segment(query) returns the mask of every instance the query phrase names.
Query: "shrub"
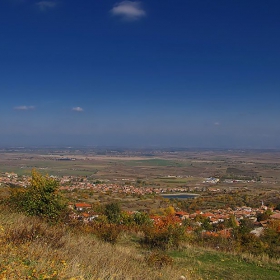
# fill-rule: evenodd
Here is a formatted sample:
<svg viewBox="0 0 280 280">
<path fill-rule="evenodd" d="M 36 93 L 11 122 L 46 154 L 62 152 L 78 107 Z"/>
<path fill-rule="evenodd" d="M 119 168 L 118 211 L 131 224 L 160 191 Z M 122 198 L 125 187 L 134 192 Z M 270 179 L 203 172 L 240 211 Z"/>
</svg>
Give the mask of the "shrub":
<svg viewBox="0 0 280 280">
<path fill-rule="evenodd" d="M 112 202 L 114 203 L 110 203 L 105 206 L 105 214 L 109 222 L 114 223 L 118 223 L 120 221 L 121 213 L 121 209 L 119 204 Z"/>
<path fill-rule="evenodd" d="M 92 224 L 92 233 L 96 235 L 100 240 L 114 244 L 116 243 L 120 234 L 123 230 L 121 225 L 119 225 L 108 223 L 96 223 Z"/>
<path fill-rule="evenodd" d="M 144 237 L 142 240 L 142 244 L 149 246 L 151 248 L 156 248 L 165 250 L 171 248 L 178 248 L 183 241 L 184 241 L 186 237 L 185 232 L 185 227 L 175 222 L 169 217 L 163 219 L 161 223 L 155 223 L 152 225 L 143 226 Z"/>
<path fill-rule="evenodd" d="M 280 204 L 279 202 L 275 208 L 275 210 L 280 210 Z"/>
<path fill-rule="evenodd" d="M 140 226 L 144 225 L 148 225 L 151 224 L 151 220 L 148 214 L 143 212 L 136 212 L 135 214 L 134 212 L 133 219 L 136 225 L 140 225 Z"/>
<path fill-rule="evenodd" d="M 51 221 L 55 221 L 59 219 L 66 210 L 66 204 L 61 197 L 58 192 L 58 182 L 54 179 L 48 176 L 44 176 L 39 173 L 35 170 L 32 170 L 32 175 L 29 186 L 25 188 L 15 188 L 11 189 L 11 194 L 9 200 L 10 205 L 17 211 L 26 213 L 27 215 L 34 216 L 38 216 L 44 218 Z"/>
<path fill-rule="evenodd" d="M 145 258 L 146 262 L 151 266 L 155 266 L 157 268 L 161 268 L 164 266 L 172 265 L 173 261 L 173 259 L 169 256 L 160 251 L 155 251 L 153 252 Z"/>
<path fill-rule="evenodd" d="M 136 212 L 132 214 L 128 214 L 130 213 L 124 211 L 124 212 L 121 213 L 120 219 L 120 223 L 123 225 L 128 227 L 128 228 L 136 230 L 145 225 L 147 225 L 151 224 L 151 220 L 148 214 L 143 212 Z"/>
</svg>

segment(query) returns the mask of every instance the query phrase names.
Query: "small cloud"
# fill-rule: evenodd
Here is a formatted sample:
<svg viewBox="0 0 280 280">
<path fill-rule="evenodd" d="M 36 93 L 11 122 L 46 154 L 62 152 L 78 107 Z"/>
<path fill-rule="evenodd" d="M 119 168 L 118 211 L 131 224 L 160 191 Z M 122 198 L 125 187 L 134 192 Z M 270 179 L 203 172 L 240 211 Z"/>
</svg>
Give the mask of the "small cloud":
<svg viewBox="0 0 280 280">
<path fill-rule="evenodd" d="M 72 111 L 79 112 L 83 112 L 84 111 L 83 108 L 79 107 L 76 107 L 72 108 Z"/>
<path fill-rule="evenodd" d="M 14 107 L 14 110 L 26 111 L 30 110 L 34 110 L 36 108 L 33 106 L 28 106 L 22 105 L 24 106 L 18 106 Z"/>
<path fill-rule="evenodd" d="M 219 126 L 220 124 L 220 122 L 215 122 L 214 124 L 215 126 Z"/>
<path fill-rule="evenodd" d="M 57 6 L 57 3 L 52 1 L 41 1 L 37 3 L 36 2 L 36 6 L 42 11 L 45 11 L 49 9 L 54 8 Z"/>
<path fill-rule="evenodd" d="M 126 1 L 122 1 L 122 2 L 115 4 L 116 5 L 112 8 L 111 12 L 114 16 L 118 16 L 125 20 L 131 20 L 129 21 L 137 20 L 147 15 L 146 14 L 146 13 L 142 7 L 142 6 L 141 2 Z"/>
</svg>

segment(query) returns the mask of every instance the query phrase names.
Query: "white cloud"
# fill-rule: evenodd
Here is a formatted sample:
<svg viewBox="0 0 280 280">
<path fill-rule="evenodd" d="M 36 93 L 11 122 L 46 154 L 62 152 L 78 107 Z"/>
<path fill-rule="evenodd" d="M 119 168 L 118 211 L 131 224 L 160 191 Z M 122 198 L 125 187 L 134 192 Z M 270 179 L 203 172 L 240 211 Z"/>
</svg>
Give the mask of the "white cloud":
<svg viewBox="0 0 280 280">
<path fill-rule="evenodd" d="M 118 3 L 112 8 L 111 12 L 114 16 L 118 16 L 125 20 L 137 20 L 147 15 L 146 14 L 146 13 L 142 7 L 141 2 L 125 1 L 121 1 L 123 2 Z"/>
<path fill-rule="evenodd" d="M 36 6 L 42 11 L 45 11 L 49 9 L 54 8 L 57 6 L 57 3 L 52 1 L 41 1 L 37 3 L 36 2 Z"/>
<path fill-rule="evenodd" d="M 219 126 L 220 124 L 220 122 L 215 122 L 214 124 L 215 126 Z"/>
<path fill-rule="evenodd" d="M 24 106 L 18 106 L 14 107 L 14 110 L 18 110 L 25 111 L 36 109 L 35 108 L 34 106 L 28 106 L 22 105 Z"/>
<path fill-rule="evenodd" d="M 81 112 L 85 111 L 82 109 L 84 108 L 79 107 L 76 107 L 72 108 L 72 111 Z"/>
</svg>

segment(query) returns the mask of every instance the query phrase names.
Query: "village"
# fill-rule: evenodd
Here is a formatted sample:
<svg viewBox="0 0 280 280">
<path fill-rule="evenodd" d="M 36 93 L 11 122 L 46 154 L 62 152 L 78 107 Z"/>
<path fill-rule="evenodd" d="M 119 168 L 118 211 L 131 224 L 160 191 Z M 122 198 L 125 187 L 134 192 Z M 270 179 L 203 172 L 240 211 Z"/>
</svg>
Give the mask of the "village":
<svg viewBox="0 0 280 280">
<path fill-rule="evenodd" d="M 135 185 L 126 183 L 132 180 L 121 179 L 125 182 L 122 184 L 109 182 L 109 180 L 97 180 L 93 182 L 86 177 L 64 176 L 60 177 L 51 175 L 50 177 L 52 177 L 58 181 L 60 186 L 60 190 L 72 191 L 75 190 L 90 190 L 94 192 L 103 193 L 111 192 L 112 193 L 118 193 L 140 195 L 154 194 L 173 193 L 181 193 L 197 191 L 200 192 L 206 191 L 213 192 L 224 192 L 226 191 L 212 186 L 221 181 L 217 178 L 206 178 L 197 186 L 190 186 L 163 187 L 144 185 L 146 186 L 139 186 Z M 0 177 L 0 184 L 6 184 L 12 186 L 18 186 L 25 187 L 29 184 L 30 176 L 24 175 L 19 176 L 13 172 L 5 172 Z M 235 182 L 249 182 L 242 180 L 238 180 Z M 224 181 L 228 183 L 228 179 Z M 169 174 L 167 177 L 171 177 Z"/>
<path fill-rule="evenodd" d="M 224 226 L 230 219 L 234 224 L 234 226 L 239 226 L 242 220 L 249 219 L 254 227 L 251 231 L 252 234 L 259 236 L 267 226 L 269 222 L 276 220 L 280 221 L 280 211 L 269 208 L 266 206 L 262 205 L 258 208 L 242 207 L 238 207 L 235 209 L 227 208 L 229 209 L 217 209 L 210 212 L 196 211 L 193 213 L 188 213 L 184 211 L 176 211 L 166 214 L 170 217 L 171 216 L 173 223 L 176 223 L 180 225 L 184 224 L 188 224 L 188 232 L 191 232 L 196 229 L 200 228 L 205 234 L 226 237 L 230 237 L 230 235 L 232 228 Z M 87 223 L 92 222 L 100 216 L 100 213 L 94 211 L 92 205 L 84 202 L 74 203 L 75 204 L 70 203 L 69 206 L 73 211 L 71 218 Z M 152 223 L 159 223 L 167 217 L 151 214 L 150 219 Z M 265 220 L 259 220 L 258 217 L 268 211 L 272 214 Z M 203 229 L 203 221 L 205 221 L 211 226 L 211 230 Z M 126 215 L 132 215 L 139 213 L 138 211 L 126 211 Z"/>
<path fill-rule="evenodd" d="M 259 236 L 270 221 L 276 220 L 280 220 L 280 211 L 267 206 L 262 202 L 259 207 L 255 208 L 246 206 L 231 208 L 229 207 L 221 209 L 209 209 L 206 211 L 197 210 L 189 213 L 178 208 L 176 208 L 167 215 L 173 215 L 173 222 L 180 224 L 189 224 L 188 229 L 190 232 L 195 229 L 201 228 L 205 234 L 212 235 L 221 235 L 225 237 L 230 237 L 231 227 L 227 227 L 229 221 L 233 222 L 238 227 L 241 221 L 246 219 L 251 221 L 254 227 L 251 232 L 257 236 Z M 61 178 L 55 177 L 58 181 L 60 185 L 59 190 L 68 192 L 89 190 L 94 193 L 113 194 L 136 195 L 140 197 L 146 195 L 154 195 L 159 196 L 166 193 L 173 193 L 177 194 L 189 192 L 190 188 L 182 187 L 165 188 L 161 187 L 140 186 L 129 184 L 121 184 L 105 182 L 92 182 L 85 178 L 69 176 L 62 176 Z M 92 222 L 102 214 L 94 209 L 93 204 L 79 200 L 75 202 L 69 202 L 68 206 L 71 212 L 70 217 L 75 220 L 86 223 Z M 6 185 L 24 187 L 28 186 L 30 178 L 29 176 L 19 176 L 15 173 L 4 173 L 0 178 L 0 186 Z M 210 186 L 215 184 L 220 180 L 213 178 L 205 178 L 204 183 L 210 183 L 208 188 L 192 188 L 190 190 L 215 192 L 220 192 L 219 188 Z M 157 223 L 166 217 L 153 213 L 146 213 L 149 215 L 151 222 Z M 126 211 L 126 214 L 132 216 L 140 211 L 134 210 L 132 211 Z M 209 229 L 202 227 L 205 222 L 210 225 Z M 263 213 L 270 213 L 266 217 Z M 265 218 L 259 218 L 262 216 Z"/>
</svg>

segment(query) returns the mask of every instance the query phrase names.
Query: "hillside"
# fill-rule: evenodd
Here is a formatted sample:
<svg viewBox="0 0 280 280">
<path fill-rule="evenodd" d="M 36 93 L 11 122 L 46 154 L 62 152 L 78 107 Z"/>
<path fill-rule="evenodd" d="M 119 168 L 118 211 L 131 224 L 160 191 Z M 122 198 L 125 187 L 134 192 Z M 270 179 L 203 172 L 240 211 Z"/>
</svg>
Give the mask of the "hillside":
<svg viewBox="0 0 280 280">
<path fill-rule="evenodd" d="M 218 252 L 208 249 L 190 246 L 186 241 L 178 250 L 167 250 L 163 253 L 157 253 L 139 246 L 138 238 L 142 237 L 140 233 L 122 233 L 116 245 L 114 245 L 98 240 L 96 236 L 76 226 L 65 225 L 50 225 L 35 217 L 27 217 L 21 214 L 12 213 L 8 208 L 2 207 L 0 213 L 0 241 L 1 245 L 0 258 L 0 279 L 73 279 L 144 279 L 178 279 L 183 275 L 189 279 L 270 279 L 279 279 L 280 273 L 280 261 L 272 260 L 265 257 L 256 258 L 249 255 L 240 255 Z"/>
</svg>

